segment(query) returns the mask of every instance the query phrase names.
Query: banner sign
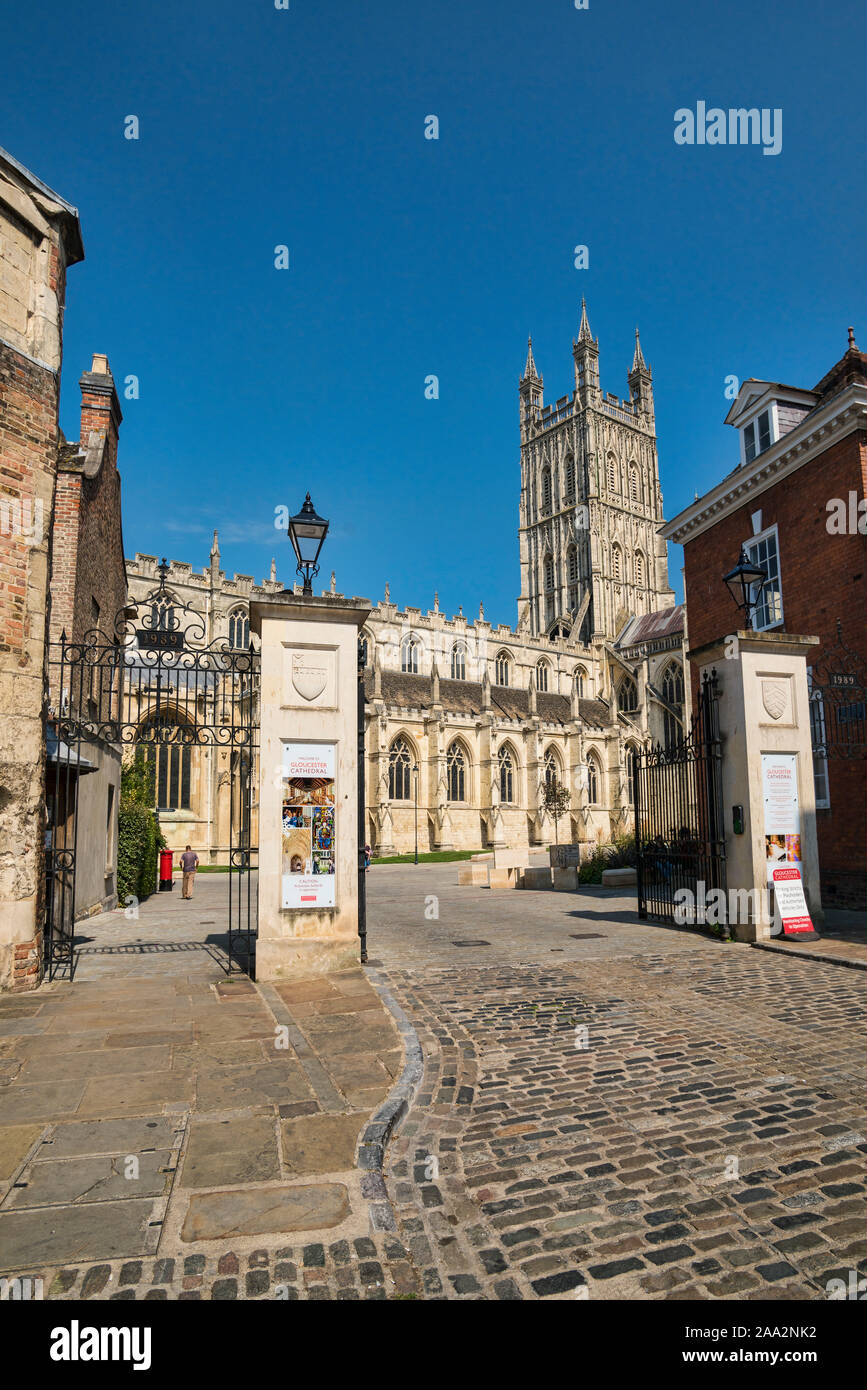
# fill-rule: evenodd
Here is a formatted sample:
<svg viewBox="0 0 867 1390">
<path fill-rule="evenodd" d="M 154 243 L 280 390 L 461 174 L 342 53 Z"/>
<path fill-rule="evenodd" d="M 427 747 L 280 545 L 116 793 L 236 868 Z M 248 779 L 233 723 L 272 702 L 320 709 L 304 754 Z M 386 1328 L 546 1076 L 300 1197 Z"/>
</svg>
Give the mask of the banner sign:
<svg viewBox="0 0 867 1390">
<path fill-rule="evenodd" d="M 775 898 L 775 926 L 787 937 L 802 938 L 816 935 L 806 901 L 799 867 L 775 867 L 772 874 Z"/>
<path fill-rule="evenodd" d="M 282 909 L 312 910 L 335 907 L 335 744 L 288 742 L 283 744 L 282 808 Z"/>
<path fill-rule="evenodd" d="M 762 754 L 762 784 L 763 788 L 765 844 L 768 884 L 772 886 L 774 869 L 785 865 L 801 867 L 801 834 L 797 776 L 797 754 Z"/>
</svg>

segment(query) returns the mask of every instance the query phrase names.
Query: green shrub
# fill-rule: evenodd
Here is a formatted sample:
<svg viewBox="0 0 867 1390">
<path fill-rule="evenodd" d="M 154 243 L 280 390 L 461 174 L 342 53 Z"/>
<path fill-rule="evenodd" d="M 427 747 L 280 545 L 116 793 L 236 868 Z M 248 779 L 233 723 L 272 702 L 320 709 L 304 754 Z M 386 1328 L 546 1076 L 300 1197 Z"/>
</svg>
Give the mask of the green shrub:
<svg viewBox="0 0 867 1390">
<path fill-rule="evenodd" d="M 599 843 L 581 864 L 578 871 L 578 883 L 601 884 L 603 871 L 609 868 L 634 867 L 637 861 L 634 834 L 623 834 L 615 836 L 611 841 Z"/>
<path fill-rule="evenodd" d="M 138 761 L 123 767 L 121 774 L 121 792 L 118 819 L 118 858 L 117 877 L 118 899 L 121 904 L 125 904 L 131 895 L 142 901 L 157 889 L 158 852 L 167 845 L 158 827 L 154 810 L 153 765 Z"/>
</svg>

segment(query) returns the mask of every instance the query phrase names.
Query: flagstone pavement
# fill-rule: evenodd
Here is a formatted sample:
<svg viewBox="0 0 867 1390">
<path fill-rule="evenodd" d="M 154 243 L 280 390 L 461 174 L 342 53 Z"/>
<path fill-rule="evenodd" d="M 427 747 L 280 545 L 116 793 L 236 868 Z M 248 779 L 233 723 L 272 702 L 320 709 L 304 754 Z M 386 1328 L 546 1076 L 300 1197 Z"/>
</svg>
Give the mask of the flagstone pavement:
<svg viewBox="0 0 867 1390">
<path fill-rule="evenodd" d="M 369 875 L 370 967 L 275 986 L 224 975 L 225 878 L 201 875 L 191 904 L 174 892 L 147 900 L 136 923 L 116 913 L 87 921 L 76 980 L 0 1001 L 0 1275 L 41 1278 L 44 1297 L 119 1299 L 658 1299 L 821 1299 L 830 1279 L 867 1269 L 867 1060 L 864 1049 L 867 972 L 638 922 L 632 902 L 595 888 L 569 894 L 458 888 L 456 864 L 376 867 Z M 380 1174 L 370 1157 L 372 1135 L 387 1140 L 396 1084 L 406 1098 Z M 421 1043 L 424 1069 L 407 1084 L 415 1038 Z"/>
</svg>

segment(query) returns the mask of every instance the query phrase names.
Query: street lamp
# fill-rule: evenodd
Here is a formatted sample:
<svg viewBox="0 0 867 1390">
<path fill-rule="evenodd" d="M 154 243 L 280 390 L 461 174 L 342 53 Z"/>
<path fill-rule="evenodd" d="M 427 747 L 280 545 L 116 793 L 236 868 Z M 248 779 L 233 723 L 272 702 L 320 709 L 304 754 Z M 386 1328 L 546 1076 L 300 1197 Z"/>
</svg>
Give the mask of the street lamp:
<svg viewBox="0 0 867 1390">
<path fill-rule="evenodd" d="M 738 564 L 722 578 L 738 608 L 744 611 L 746 629 L 752 629 L 752 612 L 757 607 L 762 588 L 767 580 L 766 572 L 762 567 L 749 559 L 744 546 L 741 546 Z"/>
<path fill-rule="evenodd" d="M 300 512 L 289 519 L 288 527 L 289 537 L 297 559 L 296 573 L 304 578 L 303 593 L 312 595 L 312 579 L 319 573 L 318 558 L 328 530 L 329 522 L 317 515 L 308 492 Z"/>
<path fill-rule="evenodd" d="M 417 762 L 413 765 L 414 783 L 414 803 L 415 825 L 415 854 L 414 859 L 415 865 L 418 865 L 418 783 L 419 766 Z"/>
</svg>

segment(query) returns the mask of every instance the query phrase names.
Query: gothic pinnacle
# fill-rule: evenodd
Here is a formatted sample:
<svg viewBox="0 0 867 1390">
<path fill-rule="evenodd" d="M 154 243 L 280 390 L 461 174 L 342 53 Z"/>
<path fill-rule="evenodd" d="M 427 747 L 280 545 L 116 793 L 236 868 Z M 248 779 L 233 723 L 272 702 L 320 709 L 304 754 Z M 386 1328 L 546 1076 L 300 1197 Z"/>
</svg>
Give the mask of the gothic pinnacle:
<svg viewBox="0 0 867 1390">
<path fill-rule="evenodd" d="M 528 336 L 528 347 L 527 358 L 522 380 L 533 379 L 539 379 L 538 373 L 534 359 L 532 347 L 532 338 Z"/>
<path fill-rule="evenodd" d="M 635 349 L 633 362 L 631 370 L 634 372 L 639 369 L 644 370 L 648 370 L 642 351 L 640 343 L 638 326 L 635 330 Z"/>
<path fill-rule="evenodd" d="M 593 341 L 586 309 L 586 301 L 582 296 L 582 305 L 581 318 L 578 337 L 578 342 L 591 342 Z"/>
</svg>

